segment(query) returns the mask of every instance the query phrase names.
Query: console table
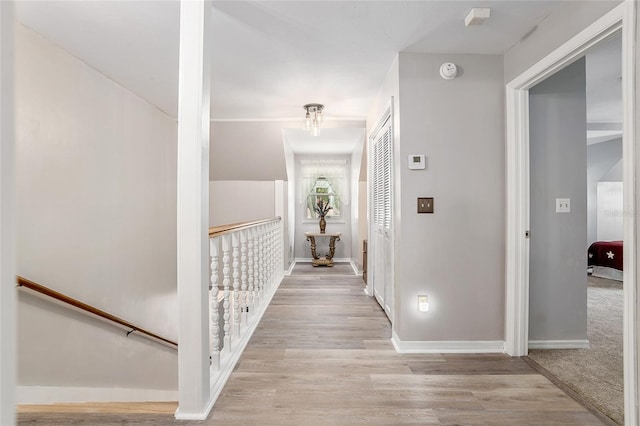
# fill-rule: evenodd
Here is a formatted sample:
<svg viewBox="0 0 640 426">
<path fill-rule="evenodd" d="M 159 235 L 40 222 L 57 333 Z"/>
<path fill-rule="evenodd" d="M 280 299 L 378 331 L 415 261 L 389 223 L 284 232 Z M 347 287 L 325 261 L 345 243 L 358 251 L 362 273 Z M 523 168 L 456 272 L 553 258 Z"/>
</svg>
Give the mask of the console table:
<svg viewBox="0 0 640 426">
<path fill-rule="evenodd" d="M 341 233 L 329 233 L 309 232 L 305 232 L 306 239 L 310 242 L 311 253 L 313 258 L 312 264 L 314 267 L 321 266 L 325 266 L 332 267 L 334 263 L 333 261 L 333 257 L 335 253 L 335 242 L 340 240 Z M 315 237 L 325 237 L 329 238 L 329 253 L 326 254 L 325 258 L 321 259 L 316 252 L 316 244 Z"/>
</svg>

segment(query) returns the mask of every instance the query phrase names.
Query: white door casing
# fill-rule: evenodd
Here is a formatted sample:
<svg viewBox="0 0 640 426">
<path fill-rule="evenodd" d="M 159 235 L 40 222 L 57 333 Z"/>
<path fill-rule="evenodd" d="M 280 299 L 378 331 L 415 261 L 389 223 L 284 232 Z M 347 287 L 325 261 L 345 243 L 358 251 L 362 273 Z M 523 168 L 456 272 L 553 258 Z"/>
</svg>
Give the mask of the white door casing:
<svg viewBox="0 0 640 426">
<path fill-rule="evenodd" d="M 521 356 L 528 354 L 529 290 L 529 242 L 527 233 L 529 229 L 529 89 L 549 76 L 581 57 L 589 48 L 618 31 L 622 31 L 623 161 L 624 205 L 624 359 L 625 425 L 634 425 L 638 423 L 638 366 L 637 281 L 636 260 L 638 240 L 635 217 L 637 196 L 635 180 L 636 170 L 639 164 L 635 147 L 635 26 L 636 6 L 634 1 L 627 0 L 618 6 L 517 77 L 506 85 L 506 109 L 507 133 L 506 137 L 507 201 L 506 281 L 505 350 L 508 355 Z"/>
</svg>

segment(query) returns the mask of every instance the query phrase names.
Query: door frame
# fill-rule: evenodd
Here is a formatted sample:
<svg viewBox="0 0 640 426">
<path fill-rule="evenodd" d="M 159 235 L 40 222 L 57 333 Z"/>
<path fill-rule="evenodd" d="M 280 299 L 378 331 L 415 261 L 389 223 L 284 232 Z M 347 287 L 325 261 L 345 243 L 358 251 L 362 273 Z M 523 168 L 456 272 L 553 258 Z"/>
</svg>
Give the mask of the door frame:
<svg viewBox="0 0 640 426">
<path fill-rule="evenodd" d="M 624 391 L 625 425 L 638 424 L 638 348 L 637 297 L 638 291 L 636 258 L 638 241 L 636 219 L 636 172 L 638 165 L 637 151 L 634 146 L 636 113 L 635 104 L 636 6 L 633 0 L 625 1 L 545 57 L 506 85 L 506 147 L 507 195 L 506 249 L 505 253 L 506 273 L 505 352 L 513 356 L 525 356 L 528 352 L 529 304 L 529 204 L 530 198 L 529 175 L 529 89 L 583 55 L 586 50 L 618 31 L 622 32 L 623 173 L 624 191 L 624 316 Z"/>
</svg>

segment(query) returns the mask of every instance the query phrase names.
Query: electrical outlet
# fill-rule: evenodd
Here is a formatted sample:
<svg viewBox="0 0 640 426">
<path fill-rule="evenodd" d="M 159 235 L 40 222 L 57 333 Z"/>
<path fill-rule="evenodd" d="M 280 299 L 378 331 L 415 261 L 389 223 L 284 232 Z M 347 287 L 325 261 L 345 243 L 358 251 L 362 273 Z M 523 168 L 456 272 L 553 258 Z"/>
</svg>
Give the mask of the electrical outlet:
<svg viewBox="0 0 640 426">
<path fill-rule="evenodd" d="M 434 213 L 434 199 L 432 198 L 418 198 L 417 201 L 417 212 L 420 213 Z"/>
<path fill-rule="evenodd" d="M 556 213 L 570 213 L 570 198 L 556 198 Z"/>
</svg>

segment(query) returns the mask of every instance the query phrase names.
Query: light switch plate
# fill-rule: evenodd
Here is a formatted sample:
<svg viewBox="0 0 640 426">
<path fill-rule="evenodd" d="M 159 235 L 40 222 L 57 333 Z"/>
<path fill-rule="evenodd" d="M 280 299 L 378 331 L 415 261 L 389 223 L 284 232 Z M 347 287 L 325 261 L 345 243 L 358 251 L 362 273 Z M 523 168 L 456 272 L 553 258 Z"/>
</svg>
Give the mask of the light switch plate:
<svg viewBox="0 0 640 426">
<path fill-rule="evenodd" d="M 570 213 L 570 198 L 556 198 L 556 213 Z"/>
<path fill-rule="evenodd" d="M 420 213 L 434 213 L 434 199 L 432 198 L 418 198 L 417 201 L 417 212 Z"/>
</svg>

